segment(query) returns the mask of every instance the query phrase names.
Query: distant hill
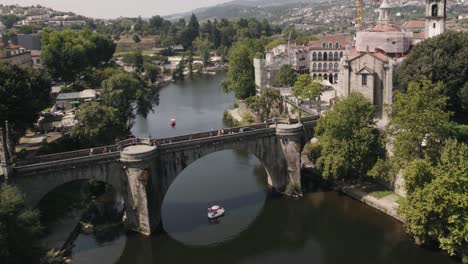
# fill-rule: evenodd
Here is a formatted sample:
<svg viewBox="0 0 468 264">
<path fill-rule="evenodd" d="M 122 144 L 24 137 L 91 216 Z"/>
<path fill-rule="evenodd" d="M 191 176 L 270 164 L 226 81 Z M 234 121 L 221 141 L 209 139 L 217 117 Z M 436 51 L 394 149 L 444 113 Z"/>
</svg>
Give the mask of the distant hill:
<svg viewBox="0 0 468 264">
<path fill-rule="evenodd" d="M 212 20 L 216 18 L 218 19 L 222 18 L 233 19 L 256 17 L 257 19 L 261 19 L 265 18 L 271 21 L 275 18 L 279 17 L 287 13 L 289 9 L 299 7 L 313 3 L 321 2 L 327 0 L 234 0 L 229 2 L 210 7 L 196 9 L 190 12 L 183 13 L 166 16 L 165 18 L 172 20 L 183 18 L 188 18 L 192 13 L 196 14 L 199 20 L 204 21 L 210 19 Z"/>
</svg>

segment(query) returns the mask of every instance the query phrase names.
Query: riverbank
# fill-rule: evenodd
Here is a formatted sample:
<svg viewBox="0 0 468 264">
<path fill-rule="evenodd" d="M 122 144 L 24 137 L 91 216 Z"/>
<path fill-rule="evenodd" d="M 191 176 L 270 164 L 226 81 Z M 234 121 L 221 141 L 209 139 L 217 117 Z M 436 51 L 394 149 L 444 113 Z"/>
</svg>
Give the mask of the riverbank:
<svg viewBox="0 0 468 264">
<path fill-rule="evenodd" d="M 340 191 L 355 199 L 356 199 L 386 214 L 398 220 L 403 223 L 405 222 L 403 218 L 398 214 L 399 203 L 398 202 L 402 198 L 397 195 L 393 193 L 389 193 L 389 194 L 379 198 L 374 195 L 375 184 L 367 183 L 358 183 L 356 184 L 346 184 L 340 187 Z"/>
</svg>

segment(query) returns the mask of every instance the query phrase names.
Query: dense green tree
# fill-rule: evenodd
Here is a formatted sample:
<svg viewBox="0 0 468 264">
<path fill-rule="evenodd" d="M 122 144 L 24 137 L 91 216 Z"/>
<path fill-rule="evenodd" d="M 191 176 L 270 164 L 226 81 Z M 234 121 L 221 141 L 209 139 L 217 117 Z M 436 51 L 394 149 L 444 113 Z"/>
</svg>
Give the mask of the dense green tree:
<svg viewBox="0 0 468 264">
<path fill-rule="evenodd" d="M 8 29 L 12 28 L 16 22 L 20 21 L 21 19 L 21 17 L 11 14 L 7 15 L 1 15 L 0 18 L 0 22 Z"/>
<path fill-rule="evenodd" d="M 423 176 L 424 180 L 420 181 L 400 207 L 400 212 L 406 221 L 405 225 L 408 231 L 415 239 L 417 244 L 425 244 L 430 242 L 434 239 L 440 243 L 440 247 L 453 256 L 461 245 L 468 243 L 468 146 L 451 139 L 446 144 L 441 155 L 438 165 L 428 168 L 418 167 L 415 175 Z M 432 176 L 426 176 L 428 170 L 432 170 Z M 416 169 L 409 166 L 408 169 Z"/>
<path fill-rule="evenodd" d="M 15 139 L 11 136 L 14 131 L 21 131 L 32 126 L 37 121 L 39 114 L 49 103 L 50 88 L 51 86 L 50 81 L 45 75 L 35 70 L 29 70 L 4 62 L 0 62 L 0 142 L 4 143 L 8 142 L 10 156 L 14 156 L 14 143 Z M 6 128 L 7 121 L 9 130 Z M 6 135 L 10 135 L 8 139 Z"/>
<path fill-rule="evenodd" d="M 144 68 L 145 75 L 152 84 L 154 84 L 156 81 L 161 72 L 160 68 L 157 66 L 151 63 L 144 63 L 143 69 Z"/>
<path fill-rule="evenodd" d="M 182 38 L 181 42 L 185 49 L 191 49 L 193 46 L 193 42 L 200 34 L 200 26 L 197 17 L 193 13 L 185 29 L 182 34 Z"/>
<path fill-rule="evenodd" d="M 106 105 L 95 102 L 90 102 L 81 105 L 79 110 L 77 113 L 76 118 L 78 122 L 72 129 L 70 133 L 72 138 L 76 138 L 82 142 L 87 142 L 90 146 L 106 144 L 112 143 L 112 142 L 116 137 L 124 135 L 126 131 L 122 131 L 122 126 L 119 126 L 117 109 Z"/>
<path fill-rule="evenodd" d="M 281 102 L 282 98 L 279 90 L 273 88 L 263 87 L 260 94 L 257 96 L 253 96 L 246 99 L 246 102 L 250 109 L 259 116 L 262 121 L 264 121 L 271 117 L 271 112 L 274 107 L 278 107 Z"/>
<path fill-rule="evenodd" d="M 321 83 L 317 80 L 313 80 L 311 76 L 308 74 L 303 74 L 298 77 L 296 82 L 294 84 L 292 92 L 292 95 L 296 97 L 300 98 L 304 100 L 309 100 L 310 106 L 312 109 L 312 100 L 316 100 L 320 101 L 320 97 L 322 93 L 322 87 Z"/>
<path fill-rule="evenodd" d="M 153 107 L 157 100 L 156 94 L 155 90 L 150 87 L 147 87 L 145 83 L 136 76 L 122 72 L 118 72 L 102 83 L 102 91 L 101 96 L 105 105 L 118 109 L 117 116 L 118 124 L 121 126 L 122 130 L 128 133 L 133 126 L 136 113 L 146 118 L 149 112 L 153 111 Z"/>
<path fill-rule="evenodd" d="M 394 148 L 394 159 L 397 163 L 399 167 L 403 167 L 416 158 L 423 158 L 426 156 L 432 160 L 435 160 L 442 147 L 442 143 L 448 135 L 449 131 L 449 121 L 450 113 L 445 111 L 447 103 L 447 97 L 442 95 L 443 85 L 440 83 L 434 84 L 429 80 L 424 78 L 417 82 L 410 82 L 405 93 L 400 92 L 396 92 L 394 96 L 394 101 L 390 115 L 391 119 L 387 128 L 387 133 L 394 138 L 393 142 Z"/>
<path fill-rule="evenodd" d="M 454 111 L 457 116 L 462 117 L 468 116 L 468 110 L 463 103 L 467 101 L 468 93 L 461 91 L 468 81 L 468 64 L 466 60 L 468 57 L 468 50 L 466 46 L 468 42 L 468 32 L 460 33 L 449 31 L 441 35 L 427 40 L 416 46 L 398 69 L 396 79 L 397 88 L 401 91 L 406 91 L 411 81 L 422 78 L 424 76 L 436 83 L 440 81 L 444 83 L 443 90 L 444 94 L 449 98 L 448 104 L 449 110 Z"/>
<path fill-rule="evenodd" d="M 42 34 L 42 52 L 41 56 L 44 66 L 53 78 L 61 80 L 68 84 L 76 81 L 85 71 L 88 67 L 98 67 L 109 62 L 112 57 L 115 50 L 115 45 L 109 36 L 104 36 L 98 33 L 90 32 L 89 30 L 75 31 L 67 29 L 62 31 L 55 31 L 45 30 Z"/>
<path fill-rule="evenodd" d="M 256 94 L 255 76 L 253 62 L 254 56 L 263 56 L 265 39 L 242 39 L 244 40 L 237 41 L 229 51 L 229 58 L 230 66 L 228 70 L 226 79 L 222 83 L 223 90 L 226 92 L 234 92 L 237 99 L 245 99 Z"/>
<path fill-rule="evenodd" d="M 372 166 L 373 166 L 382 152 L 382 147 L 379 138 L 379 133 L 375 126 L 374 119 L 375 108 L 365 97 L 358 93 L 351 93 L 347 98 L 338 100 L 334 108 L 328 111 L 319 121 L 315 130 L 315 134 L 319 141 L 321 151 L 320 156 L 316 161 L 317 167 L 322 173 L 324 178 L 329 179 L 347 179 L 364 177 Z"/>
<path fill-rule="evenodd" d="M 211 46 L 209 40 L 205 38 L 196 38 L 194 42 L 194 47 L 197 51 L 197 54 L 200 56 L 204 66 L 207 66 L 210 62 L 210 54 Z"/>
<path fill-rule="evenodd" d="M 42 234 L 43 230 L 40 221 L 40 216 L 38 210 L 30 210 L 26 208 L 24 195 L 16 188 L 3 183 L 0 187 L 0 262 L 6 264 L 36 263 L 38 251 L 35 244 Z"/>
<path fill-rule="evenodd" d="M 415 159 L 405 168 L 403 172 L 403 176 L 405 181 L 405 189 L 408 194 L 412 194 L 416 189 L 432 181 L 434 174 L 431 161 L 420 159 Z"/>
<path fill-rule="evenodd" d="M 276 75 L 273 80 L 273 85 L 279 87 L 283 86 L 287 86 L 290 87 L 294 85 L 297 80 L 297 75 L 295 71 L 291 65 L 288 64 L 284 64 L 280 69 Z"/>
</svg>

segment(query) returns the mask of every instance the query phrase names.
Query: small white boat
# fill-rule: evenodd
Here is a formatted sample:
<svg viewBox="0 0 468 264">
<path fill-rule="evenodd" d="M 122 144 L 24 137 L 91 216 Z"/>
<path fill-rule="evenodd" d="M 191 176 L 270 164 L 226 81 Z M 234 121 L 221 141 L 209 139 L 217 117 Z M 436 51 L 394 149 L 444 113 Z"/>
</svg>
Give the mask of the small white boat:
<svg viewBox="0 0 468 264">
<path fill-rule="evenodd" d="M 209 219 L 215 219 L 220 217 L 224 215 L 225 211 L 226 210 L 222 207 L 218 205 L 213 205 L 212 207 L 208 208 L 208 214 L 207 214 Z"/>
</svg>

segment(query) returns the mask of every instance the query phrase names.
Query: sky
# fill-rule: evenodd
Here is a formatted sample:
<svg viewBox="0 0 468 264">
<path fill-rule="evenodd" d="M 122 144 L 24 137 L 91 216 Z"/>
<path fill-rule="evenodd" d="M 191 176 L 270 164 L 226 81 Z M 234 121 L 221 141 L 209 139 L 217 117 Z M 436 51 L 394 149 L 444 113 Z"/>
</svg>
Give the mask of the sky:
<svg viewBox="0 0 468 264">
<path fill-rule="evenodd" d="M 114 18 L 122 16 L 131 17 L 135 17 L 139 16 L 146 17 L 150 17 L 156 15 L 166 15 L 190 11 L 197 8 L 210 6 L 229 1 L 231 0 L 0 0 L 0 3 L 6 5 L 17 4 L 23 6 L 39 4 L 60 11 L 70 11 L 82 15 L 95 18 Z"/>
</svg>

